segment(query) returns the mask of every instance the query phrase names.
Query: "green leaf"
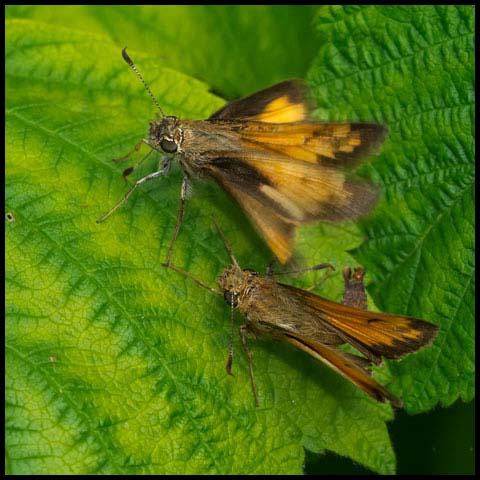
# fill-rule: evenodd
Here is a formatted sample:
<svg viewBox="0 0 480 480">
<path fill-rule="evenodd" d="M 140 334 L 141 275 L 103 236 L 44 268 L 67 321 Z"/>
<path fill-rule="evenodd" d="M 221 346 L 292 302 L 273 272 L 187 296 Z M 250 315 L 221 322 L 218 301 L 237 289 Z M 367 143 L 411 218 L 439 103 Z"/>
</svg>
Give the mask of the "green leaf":
<svg viewBox="0 0 480 480">
<path fill-rule="evenodd" d="M 154 54 L 160 65 L 170 67 L 205 81 L 224 97 L 232 99 L 248 94 L 287 78 L 304 77 L 317 50 L 317 46 L 312 21 L 316 6 L 261 5 L 239 6 L 231 5 L 159 6 L 57 6 L 50 8 L 23 5 L 8 7 L 7 18 L 27 18 L 49 23 L 108 35 L 121 49 L 125 46 Z"/>
<path fill-rule="evenodd" d="M 224 103 L 208 91 L 211 85 L 226 95 L 246 93 L 285 77 L 302 74 L 312 51 L 320 45 L 319 62 L 310 72 L 320 104 L 319 117 L 386 121 L 392 133 L 383 153 L 367 173 L 385 186 L 386 199 L 366 226 L 369 242 L 358 251 L 364 235 L 357 225 L 315 225 L 301 230 L 298 253 L 310 264 L 328 261 L 337 266 L 355 264 L 347 250 L 353 250 L 380 287 L 373 290 L 383 309 L 418 315 L 442 325 L 442 337 L 430 348 L 375 373 L 385 384 L 395 378 L 392 390 L 402 396 L 411 412 L 457 397 L 463 383 L 472 391 L 472 356 L 473 294 L 465 287 L 463 303 L 449 316 L 462 275 L 472 261 L 471 198 L 465 197 L 465 215 L 455 218 L 466 226 L 442 220 L 442 242 L 431 242 L 427 223 L 456 192 L 473 176 L 472 121 L 446 101 L 458 100 L 473 118 L 472 62 L 472 13 L 468 7 L 430 10 L 451 39 L 444 44 L 437 38 L 439 27 L 432 21 L 422 52 L 429 58 L 430 44 L 440 50 L 436 71 L 408 70 L 409 62 L 397 62 L 408 74 L 400 87 L 382 82 L 383 69 L 372 68 L 373 78 L 360 82 L 369 67 L 354 61 L 358 44 L 362 61 L 382 63 L 382 45 L 394 46 L 384 38 L 386 28 L 399 43 L 400 60 L 410 45 L 415 53 L 420 30 L 409 9 L 321 8 L 317 23 L 321 37 L 297 55 L 295 38 L 310 39 L 310 14 L 288 15 L 288 8 L 231 7 L 8 7 L 6 28 L 6 408 L 6 460 L 8 473 L 231 473 L 302 473 L 304 446 L 313 451 L 332 450 L 381 473 L 394 473 L 395 461 L 385 422 L 393 417 L 389 405 L 380 405 L 318 362 L 286 346 L 266 341 L 250 342 L 261 406 L 253 407 L 247 364 L 235 337 L 234 378 L 224 373 L 230 335 L 228 306 L 192 282 L 162 267 L 176 221 L 181 175 L 177 167 L 167 178 L 142 185 L 119 211 L 100 226 L 94 221 L 122 197 L 129 185 L 120 180 L 124 165 L 114 165 L 110 159 L 123 155 L 147 134 L 149 121 L 158 113 L 139 81 L 121 59 L 120 50 L 125 44 L 165 111 L 186 118 L 204 118 Z M 216 184 L 195 182 L 175 251 L 175 263 L 213 286 L 228 258 L 210 219 L 217 216 L 242 266 L 263 270 L 272 257 L 240 211 Z M 378 222 L 392 231 L 398 225 L 424 229 L 424 245 L 431 244 L 438 266 L 427 265 L 413 287 L 403 262 L 404 237 L 382 244 L 376 235 Z M 340 300 L 342 285 L 339 271 L 320 287 L 325 297 Z M 439 86 L 428 96 L 412 105 L 412 92 L 421 84 L 430 87 L 434 77 Z M 436 367 L 428 390 L 418 384 L 429 361 Z M 414 116 L 413 107 L 420 108 L 417 123 L 406 122 L 403 109 Z M 153 157 L 134 176 L 152 172 L 156 161 Z M 314 276 L 291 279 L 297 286 L 312 284 Z M 218 33 L 213 33 L 209 17 L 221 19 Z M 425 151 L 441 153 L 428 163 Z M 417 293 L 431 285 L 435 296 Z M 466 165 L 463 178 L 455 152 Z M 424 127 L 429 143 L 419 147 Z M 429 195 L 433 190 L 440 192 L 437 205 Z M 443 112 L 438 103 L 450 105 L 452 113 Z M 440 158 L 442 169 L 427 168 Z M 255 61 L 254 74 L 244 75 Z M 207 80 L 208 86 L 186 74 Z"/>
<path fill-rule="evenodd" d="M 229 341 L 229 312 L 226 304 L 175 272 L 162 268 L 175 225 L 181 175 L 177 168 L 166 178 L 138 189 L 125 206 L 100 226 L 94 221 L 124 194 L 127 187 L 121 179 L 122 166 L 112 164 L 111 159 L 125 153 L 144 135 L 156 110 L 139 81 L 121 59 L 120 49 L 106 37 L 25 20 L 6 21 L 7 136 L 6 195 L 7 288 L 6 331 L 7 472 L 14 473 L 302 473 L 304 446 L 316 451 L 327 449 L 352 458 L 378 472 L 393 473 L 395 462 L 385 422 L 393 417 L 389 405 L 380 405 L 315 360 L 284 345 L 267 341 L 251 342 L 261 407 L 254 408 L 246 360 L 235 337 L 234 377 L 226 376 L 225 365 Z M 211 221 L 212 212 L 220 220 L 242 266 L 263 270 L 272 257 L 236 206 L 216 185 L 196 181 L 194 195 L 188 200 L 184 223 L 175 250 L 175 263 L 212 285 L 229 260 Z M 158 64 L 153 56 L 133 49 L 129 51 L 167 112 L 190 118 L 204 118 L 223 103 L 200 82 Z M 346 251 L 362 242 L 357 226 L 314 226 L 306 230 L 299 240 L 299 251 L 311 264 L 328 261 L 336 265 L 353 264 Z M 322 291 L 330 298 L 340 299 L 341 281 L 339 272 L 325 283 Z M 154 159 L 143 166 L 138 176 L 155 168 Z M 315 278 L 292 279 L 299 285 Z"/>
<path fill-rule="evenodd" d="M 357 119 L 383 121 L 390 129 L 389 140 L 368 171 L 375 182 L 383 186 L 383 200 L 364 226 L 368 240 L 354 252 L 358 261 L 367 266 L 372 282 L 371 292 L 381 310 L 408 314 L 429 320 L 439 325 L 441 330 L 433 346 L 390 366 L 393 378 L 392 391 L 401 392 L 409 412 L 420 412 L 432 408 L 438 401 L 446 406 L 460 398 L 467 402 L 474 397 L 474 68 L 474 19 L 472 6 L 352 7 L 322 8 L 317 18 L 317 28 L 324 41 L 310 75 L 319 103 L 319 116 L 326 120 Z"/>
</svg>

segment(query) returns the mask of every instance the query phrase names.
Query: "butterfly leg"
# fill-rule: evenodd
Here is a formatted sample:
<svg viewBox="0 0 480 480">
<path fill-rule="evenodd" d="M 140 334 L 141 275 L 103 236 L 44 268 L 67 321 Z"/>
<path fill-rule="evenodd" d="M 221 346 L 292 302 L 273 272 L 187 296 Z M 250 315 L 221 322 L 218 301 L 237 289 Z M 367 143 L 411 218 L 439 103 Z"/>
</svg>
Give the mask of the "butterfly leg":
<svg viewBox="0 0 480 480">
<path fill-rule="evenodd" d="M 171 257 L 173 252 L 173 247 L 179 233 L 180 228 L 183 221 L 184 209 L 187 190 L 188 184 L 188 177 L 185 172 L 182 182 L 181 187 L 180 202 L 178 214 L 177 221 L 173 237 L 170 244 L 166 260 L 163 266 L 169 266 Z"/>
<path fill-rule="evenodd" d="M 267 269 L 266 276 L 272 277 L 275 275 L 280 275 L 301 274 L 306 273 L 312 271 L 319 271 L 317 270 L 328 269 L 325 273 L 319 280 L 305 290 L 311 290 L 319 285 L 325 281 L 335 269 L 332 264 L 326 263 L 318 264 L 311 267 L 282 272 L 274 272 L 272 267 L 272 263 L 270 263 Z"/>
<path fill-rule="evenodd" d="M 154 150 L 151 150 L 135 164 L 125 169 L 122 175 L 124 179 L 135 171 L 149 156 Z M 171 158 L 167 157 L 161 159 L 158 166 L 158 170 L 163 170 L 165 175 L 168 173 L 170 166 L 171 162 Z"/>
<path fill-rule="evenodd" d="M 273 277 L 275 273 L 273 268 L 274 262 L 275 264 L 275 259 L 271 261 L 270 262 L 267 267 L 266 272 L 266 276 L 271 278 Z"/>
<path fill-rule="evenodd" d="M 143 143 L 147 143 L 148 145 L 148 141 L 144 139 L 141 139 L 134 147 L 134 148 L 125 155 L 121 157 L 112 159 L 113 162 L 118 164 L 123 162 L 127 160 L 136 152 L 140 149 Z"/>
<path fill-rule="evenodd" d="M 332 271 L 336 269 L 330 264 L 326 263 L 318 264 L 311 267 L 281 272 L 274 272 L 273 270 L 272 261 L 267 268 L 267 275 L 271 276 L 276 275 L 302 274 L 307 272 L 320 270 L 326 268 Z"/>
<path fill-rule="evenodd" d="M 109 211 L 103 215 L 103 216 L 96 220 L 96 223 L 100 223 L 104 221 L 122 205 L 130 196 L 137 187 L 146 182 L 165 175 L 168 170 L 168 167 L 166 167 L 150 174 L 142 178 L 135 182 L 120 201 Z"/>
<path fill-rule="evenodd" d="M 168 264 L 164 263 L 162 265 L 175 271 L 189 278 L 202 287 L 206 289 L 215 294 L 224 296 L 223 295 L 223 293 L 219 290 L 217 290 L 209 286 L 205 283 L 202 280 L 198 279 L 187 271 L 186 271 L 175 265 L 171 263 Z"/>
<path fill-rule="evenodd" d="M 124 170 L 122 174 L 124 180 L 126 181 L 126 177 L 128 176 L 136 170 L 150 155 L 153 151 L 154 150 L 150 150 L 146 155 L 142 157 L 139 161 L 132 166 L 129 167 Z"/>
<path fill-rule="evenodd" d="M 316 282 L 307 288 L 305 289 L 309 291 L 310 291 L 322 284 L 332 273 L 335 269 L 332 265 L 328 264 L 325 264 L 327 269 L 328 269 Z"/>
<path fill-rule="evenodd" d="M 248 348 L 246 338 L 249 332 L 248 325 L 244 324 L 239 327 L 239 332 L 242 345 L 245 354 L 248 362 L 250 375 L 252 392 L 254 397 L 255 403 L 258 408 L 259 403 L 256 385 L 254 377 L 253 370 L 252 355 Z"/>
</svg>

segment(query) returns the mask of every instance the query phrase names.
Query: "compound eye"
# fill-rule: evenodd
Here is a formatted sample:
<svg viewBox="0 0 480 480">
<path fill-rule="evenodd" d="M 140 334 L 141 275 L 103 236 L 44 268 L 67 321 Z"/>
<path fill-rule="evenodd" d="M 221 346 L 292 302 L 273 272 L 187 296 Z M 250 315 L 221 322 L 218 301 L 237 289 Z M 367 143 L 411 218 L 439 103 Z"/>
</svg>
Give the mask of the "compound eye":
<svg viewBox="0 0 480 480">
<path fill-rule="evenodd" d="M 163 140 L 162 138 L 160 145 L 163 150 L 167 153 L 175 153 L 177 150 L 177 145 L 174 141 L 164 138 Z"/>
<path fill-rule="evenodd" d="M 238 294 L 234 293 L 230 291 L 225 291 L 224 294 L 224 298 L 226 302 L 230 305 L 234 305 L 232 306 L 235 307 L 238 305 Z"/>
</svg>

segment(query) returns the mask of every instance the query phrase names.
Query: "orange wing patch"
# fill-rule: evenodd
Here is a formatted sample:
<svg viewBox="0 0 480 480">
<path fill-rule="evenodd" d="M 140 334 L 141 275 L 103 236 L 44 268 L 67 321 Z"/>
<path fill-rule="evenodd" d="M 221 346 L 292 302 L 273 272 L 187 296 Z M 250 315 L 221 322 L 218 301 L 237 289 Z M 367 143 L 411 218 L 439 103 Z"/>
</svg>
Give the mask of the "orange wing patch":
<svg viewBox="0 0 480 480">
<path fill-rule="evenodd" d="M 274 159 L 270 161 L 259 161 L 259 157 L 245 158 L 245 161 L 269 180 L 270 184 L 261 185 L 260 189 L 263 193 L 276 203 L 286 212 L 285 217 L 296 223 L 302 223 L 319 217 L 330 205 L 334 204 L 339 210 L 351 203 L 351 193 L 345 187 L 345 177 L 342 172 L 334 169 L 322 167 L 305 162 L 299 162 L 285 161 L 281 159 Z"/>
<path fill-rule="evenodd" d="M 279 119 L 290 116 L 294 118 L 296 114 L 301 115 L 302 104 L 288 106 L 282 99 L 275 100 L 272 104 L 285 105 L 271 113 L 267 112 L 263 123 L 247 123 L 241 131 L 241 136 L 244 141 L 246 148 L 265 148 L 292 158 L 309 162 L 340 166 L 352 164 L 368 155 L 373 154 L 377 148 L 383 142 L 388 130 L 383 125 L 375 124 L 344 123 L 328 124 L 314 122 L 280 123 L 267 123 L 267 121 L 274 122 L 277 114 Z"/>
<path fill-rule="evenodd" d="M 270 208 L 264 205 L 252 196 L 237 189 L 235 185 L 223 181 L 222 184 L 227 191 L 235 198 L 245 211 L 255 226 L 263 236 L 267 244 L 279 261 L 283 264 L 289 260 L 292 254 L 294 241 L 295 229 L 295 225 L 287 221 Z"/>
<path fill-rule="evenodd" d="M 263 112 L 257 116 L 258 121 L 270 123 L 285 123 L 298 122 L 306 119 L 308 114 L 308 110 L 303 102 L 299 103 L 292 103 L 287 94 L 272 101 L 265 106 Z"/>
</svg>

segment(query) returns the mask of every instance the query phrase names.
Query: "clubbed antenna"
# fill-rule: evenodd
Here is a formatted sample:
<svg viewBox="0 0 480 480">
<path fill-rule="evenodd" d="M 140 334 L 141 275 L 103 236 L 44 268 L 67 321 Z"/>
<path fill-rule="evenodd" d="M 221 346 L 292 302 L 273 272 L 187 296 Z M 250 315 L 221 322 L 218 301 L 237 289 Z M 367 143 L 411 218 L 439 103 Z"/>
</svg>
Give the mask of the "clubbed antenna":
<svg viewBox="0 0 480 480">
<path fill-rule="evenodd" d="M 126 62 L 133 70 L 137 75 L 143 84 L 145 88 L 151 97 L 153 101 L 157 107 L 160 111 L 163 117 L 165 117 L 165 113 L 164 112 L 160 106 L 159 103 L 155 97 L 146 83 L 144 79 L 132 60 L 126 52 L 127 47 L 125 47 L 122 51 L 122 56 Z"/>
<path fill-rule="evenodd" d="M 234 325 L 235 327 L 234 318 L 234 297 L 233 293 L 231 293 L 230 298 L 230 313 L 231 331 L 231 335 L 230 340 L 228 357 L 226 366 L 226 370 L 227 374 L 234 376 L 231 372 L 231 368 L 233 363 L 233 352 L 234 344 L 233 346 L 234 336 Z"/>
</svg>

